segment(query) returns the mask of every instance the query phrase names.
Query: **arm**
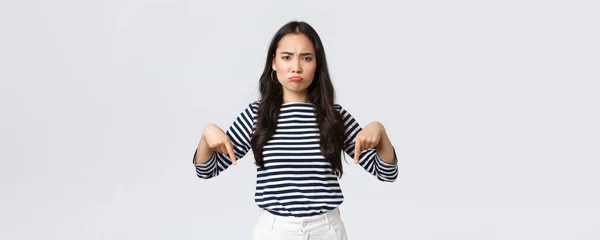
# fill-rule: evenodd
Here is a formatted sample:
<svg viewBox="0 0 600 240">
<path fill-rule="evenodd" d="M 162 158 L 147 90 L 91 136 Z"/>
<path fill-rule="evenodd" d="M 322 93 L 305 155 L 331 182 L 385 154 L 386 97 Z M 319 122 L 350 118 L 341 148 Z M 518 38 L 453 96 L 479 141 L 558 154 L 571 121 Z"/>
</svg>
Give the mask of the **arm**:
<svg viewBox="0 0 600 240">
<path fill-rule="evenodd" d="M 394 182 L 397 178 L 398 172 L 397 157 L 393 146 L 385 130 L 381 124 L 377 122 L 373 122 L 364 128 L 377 128 L 380 132 L 381 135 L 380 140 L 376 147 L 365 150 L 359 153 L 358 163 L 368 172 L 382 181 L 387 182 Z M 363 130 L 359 123 L 356 121 L 350 113 L 338 105 L 338 108 L 342 117 L 345 129 L 344 139 L 344 151 L 353 158 L 355 157 L 355 151 L 356 137 L 359 132 Z"/>
<path fill-rule="evenodd" d="M 244 157 L 251 148 L 250 140 L 251 138 L 251 133 L 254 126 L 254 120 L 258 106 L 258 102 L 253 102 L 246 107 L 238 116 L 235 121 L 231 124 L 226 133 L 233 145 L 233 152 L 237 160 Z M 219 175 L 223 171 L 233 164 L 228 154 L 225 154 L 209 149 L 203 134 L 194 154 L 193 161 L 198 178 L 208 179 Z"/>
<path fill-rule="evenodd" d="M 214 152 L 209 148 L 209 146 L 206 141 L 204 132 L 206 131 L 206 127 L 202 132 L 201 138 L 195 153 L 193 160 L 194 165 L 200 165 L 205 163 L 210 160 Z"/>
<path fill-rule="evenodd" d="M 383 125 L 379 122 L 375 121 L 366 126 L 365 129 L 370 127 L 375 128 L 375 130 L 379 132 L 381 137 L 379 142 L 375 148 L 377 153 L 381 160 L 387 163 L 392 164 L 396 164 L 397 160 L 395 154 L 395 150 L 391 142 Z"/>
</svg>

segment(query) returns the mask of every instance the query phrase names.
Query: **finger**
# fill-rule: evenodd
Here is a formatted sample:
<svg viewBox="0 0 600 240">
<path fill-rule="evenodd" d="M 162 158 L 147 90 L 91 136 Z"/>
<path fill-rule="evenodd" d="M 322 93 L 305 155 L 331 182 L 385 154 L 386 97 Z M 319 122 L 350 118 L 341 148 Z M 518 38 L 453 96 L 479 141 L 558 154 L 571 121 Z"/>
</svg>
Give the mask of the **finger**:
<svg viewBox="0 0 600 240">
<path fill-rule="evenodd" d="M 376 148 L 378 146 L 380 139 L 379 139 L 376 137 L 375 137 L 372 142 L 372 144 L 371 148 Z"/>
<path fill-rule="evenodd" d="M 226 144 L 222 144 L 218 146 L 217 150 L 220 154 L 227 155 L 228 155 L 228 151 L 225 145 Z"/>
<path fill-rule="evenodd" d="M 228 153 L 233 165 L 236 165 L 236 160 L 234 152 L 232 143 L 229 141 L 226 145 L 226 149 Z"/>
<path fill-rule="evenodd" d="M 358 163 L 359 157 L 361 150 L 362 146 L 360 145 L 362 144 L 359 138 L 357 138 L 355 144 L 355 150 L 354 157 L 355 163 Z"/>
<path fill-rule="evenodd" d="M 214 145 L 211 147 L 209 147 L 213 152 L 222 153 L 222 152 L 219 145 Z"/>
<path fill-rule="evenodd" d="M 220 146 L 221 145 L 215 145 L 209 148 L 211 149 L 211 150 L 215 152 L 222 153 Z"/>
<path fill-rule="evenodd" d="M 229 155 L 229 151 L 227 151 L 227 148 L 224 143 L 219 150 L 224 155 Z M 228 158 L 231 159 L 231 158 L 232 157 Z"/>
<path fill-rule="evenodd" d="M 369 140 L 368 145 L 368 149 L 372 149 L 374 146 L 374 141 L 373 140 Z"/>
</svg>

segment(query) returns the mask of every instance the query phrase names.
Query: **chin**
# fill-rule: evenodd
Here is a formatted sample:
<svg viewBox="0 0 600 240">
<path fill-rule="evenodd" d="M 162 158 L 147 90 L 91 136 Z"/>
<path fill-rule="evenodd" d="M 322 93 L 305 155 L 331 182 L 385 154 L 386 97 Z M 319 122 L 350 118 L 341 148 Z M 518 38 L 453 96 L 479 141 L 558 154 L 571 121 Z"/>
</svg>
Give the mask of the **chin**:
<svg viewBox="0 0 600 240">
<path fill-rule="evenodd" d="M 291 92 L 301 93 L 306 91 L 309 88 L 305 87 L 307 88 L 288 88 L 287 90 Z"/>
<path fill-rule="evenodd" d="M 310 83 L 290 83 L 285 86 L 285 88 L 288 90 L 294 92 L 302 92 L 306 90 L 307 90 L 310 85 Z"/>
</svg>

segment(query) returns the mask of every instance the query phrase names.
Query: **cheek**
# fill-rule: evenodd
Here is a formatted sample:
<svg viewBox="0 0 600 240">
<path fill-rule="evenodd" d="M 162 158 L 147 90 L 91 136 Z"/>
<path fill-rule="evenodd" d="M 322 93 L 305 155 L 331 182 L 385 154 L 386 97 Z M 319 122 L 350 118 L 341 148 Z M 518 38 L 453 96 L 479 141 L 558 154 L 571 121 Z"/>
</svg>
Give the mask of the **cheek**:
<svg viewBox="0 0 600 240">
<path fill-rule="evenodd" d="M 305 72 L 311 76 L 314 76 L 316 69 L 316 65 L 314 64 L 310 64 L 312 65 L 306 66 L 305 71 Z"/>
<path fill-rule="evenodd" d="M 282 72 L 288 72 L 290 71 L 292 66 L 291 65 L 289 62 L 281 61 L 280 61 L 277 63 L 276 64 L 278 68 Z"/>
</svg>

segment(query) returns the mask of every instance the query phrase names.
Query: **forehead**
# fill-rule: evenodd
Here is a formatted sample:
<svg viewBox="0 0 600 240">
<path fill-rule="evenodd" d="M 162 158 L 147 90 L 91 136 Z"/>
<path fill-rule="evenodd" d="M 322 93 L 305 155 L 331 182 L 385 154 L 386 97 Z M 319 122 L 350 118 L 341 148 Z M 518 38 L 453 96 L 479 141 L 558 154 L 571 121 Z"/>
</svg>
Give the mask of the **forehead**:
<svg viewBox="0 0 600 240">
<path fill-rule="evenodd" d="M 281 51 L 298 52 L 302 51 L 303 52 L 309 52 L 313 53 L 314 51 L 314 47 L 312 43 L 308 37 L 303 34 L 288 34 L 281 39 L 278 44 L 278 52 Z"/>
</svg>

